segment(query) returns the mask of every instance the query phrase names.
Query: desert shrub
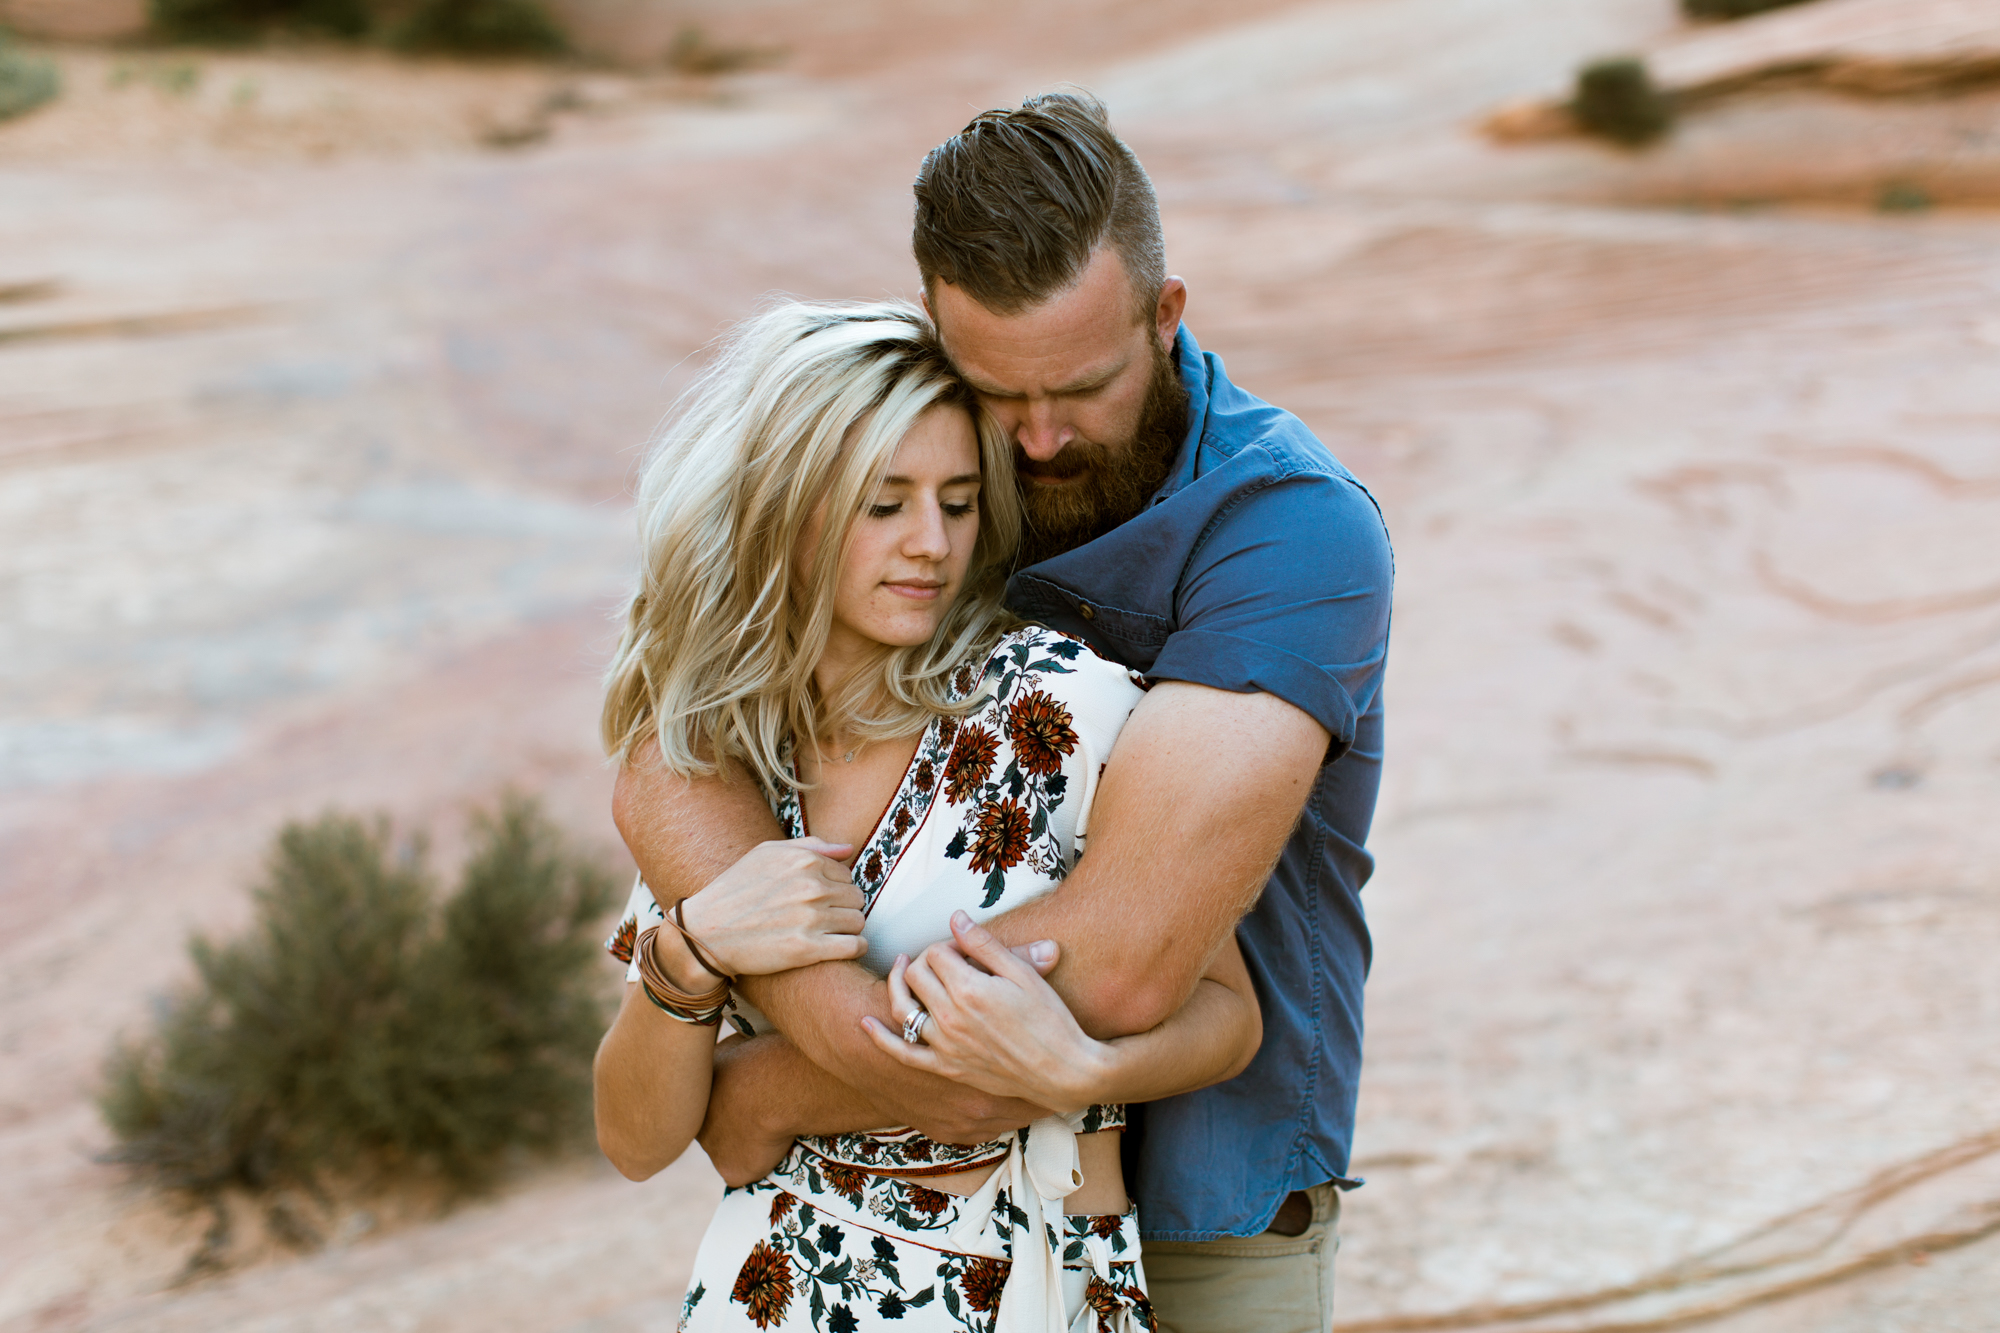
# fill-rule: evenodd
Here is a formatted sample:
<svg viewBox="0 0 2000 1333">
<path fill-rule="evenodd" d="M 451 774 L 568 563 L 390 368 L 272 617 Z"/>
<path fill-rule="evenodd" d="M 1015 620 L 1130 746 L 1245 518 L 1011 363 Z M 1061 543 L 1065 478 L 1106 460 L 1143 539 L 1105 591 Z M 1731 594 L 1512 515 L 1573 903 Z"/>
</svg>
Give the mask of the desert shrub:
<svg viewBox="0 0 2000 1333">
<path fill-rule="evenodd" d="M 0 30 L 0 120 L 5 120 L 25 113 L 55 98 L 60 90 L 60 75 L 53 61 L 23 53 L 14 48 L 4 30 Z"/>
<path fill-rule="evenodd" d="M 482 816 L 457 891 L 441 908 L 418 846 L 394 847 L 386 823 L 336 814 L 283 828 L 270 854 L 251 929 L 225 944 L 198 937 L 189 942 L 197 982 L 172 999 L 146 1040 L 113 1047 L 99 1105 L 119 1144 L 110 1155 L 159 1185 L 209 1194 L 229 1186 L 313 1189 L 326 1173 L 378 1182 L 412 1170 L 460 1189 L 484 1183 L 511 1149 L 554 1149 L 588 1134 L 590 1056 L 607 1020 L 592 929 L 613 900 L 606 870 L 574 851 L 531 802 L 509 798 L 494 817 Z"/>
<path fill-rule="evenodd" d="M 1681 0 L 1682 11 L 1687 17 L 1696 19 L 1732 20 L 1804 2 L 1804 0 Z"/>
<path fill-rule="evenodd" d="M 161 35 L 174 40 L 232 43 L 254 40 L 274 29 L 354 39 L 369 33 L 373 19 L 367 0 L 151 0 L 151 26 Z"/>
<path fill-rule="evenodd" d="M 423 0 L 394 33 L 395 44 L 407 50 L 488 55 L 545 55 L 562 53 L 567 44 L 561 31 L 541 6 L 531 0 Z"/>
<path fill-rule="evenodd" d="M 1926 211 L 1934 206 L 1935 200 L 1928 190 L 1917 184 L 1905 181 L 1893 181 L 1883 185 L 1876 198 L 1876 205 L 1879 211 L 1896 213 L 1919 212 Z"/>
<path fill-rule="evenodd" d="M 280 30 L 353 39 L 379 39 L 409 50 L 484 55 L 539 55 L 559 53 L 567 48 L 563 32 L 537 0 L 151 0 L 152 27 L 168 39 L 207 42 L 243 42 Z"/>
<path fill-rule="evenodd" d="M 1660 137 L 1671 127 L 1674 112 L 1670 100 L 1656 88 L 1643 61 L 1629 56 L 1595 61 L 1580 70 L 1570 110 L 1584 130 L 1629 146 L 1643 145 Z"/>
</svg>

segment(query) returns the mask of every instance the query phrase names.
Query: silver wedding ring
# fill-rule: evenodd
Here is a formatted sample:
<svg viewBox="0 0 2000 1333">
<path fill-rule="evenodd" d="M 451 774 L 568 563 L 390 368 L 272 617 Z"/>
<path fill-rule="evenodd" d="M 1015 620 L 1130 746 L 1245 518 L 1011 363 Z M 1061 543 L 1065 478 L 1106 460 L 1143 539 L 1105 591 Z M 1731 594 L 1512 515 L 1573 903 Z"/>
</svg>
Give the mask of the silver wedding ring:
<svg viewBox="0 0 2000 1333">
<path fill-rule="evenodd" d="M 916 1044 L 921 1041 L 924 1028 L 930 1017 L 929 1012 L 920 1006 L 915 1008 L 907 1015 L 903 1025 L 902 1037 L 905 1043 Z"/>
</svg>

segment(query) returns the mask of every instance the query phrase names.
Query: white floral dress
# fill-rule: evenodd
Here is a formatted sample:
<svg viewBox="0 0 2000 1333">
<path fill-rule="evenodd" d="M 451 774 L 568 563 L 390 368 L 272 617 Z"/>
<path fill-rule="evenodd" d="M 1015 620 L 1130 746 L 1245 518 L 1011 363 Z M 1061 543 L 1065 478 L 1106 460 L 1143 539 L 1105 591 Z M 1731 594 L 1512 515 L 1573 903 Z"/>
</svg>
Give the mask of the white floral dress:
<svg viewBox="0 0 2000 1333">
<path fill-rule="evenodd" d="M 1060 1201 L 1078 1182 L 1074 1135 L 1124 1125 L 1123 1106 L 1096 1106 L 1074 1117 L 1053 1117 L 989 1143 L 970 1146 L 937 1143 L 907 1128 L 801 1139 L 768 1177 L 726 1193 L 700 1247 L 679 1322 L 682 1333 L 751 1328 L 847 1333 L 866 1328 L 961 1330 L 965 1333 L 1130 1333 L 1154 1327 L 1140 1260 L 1136 1210 L 1109 1216 L 1064 1215 Z M 1088 814 L 1105 758 L 1142 691 L 1137 678 L 1067 636 L 1034 626 L 1006 636 L 985 662 L 959 668 L 954 695 L 975 701 L 968 715 L 929 723 L 900 785 L 853 864 L 868 916 L 866 966 L 884 975 L 898 952 L 912 956 L 948 934 L 952 911 L 985 920 L 1053 890 L 1084 851 Z M 628 964 L 635 934 L 664 917 L 642 882 L 608 948 Z M 998 1166 L 977 1192 L 963 1197 L 924 1187 L 923 1177 Z M 808 833 L 798 798 L 790 793 L 773 804 L 790 837 Z M 745 1033 L 773 1030 L 769 1021 L 738 999 L 729 1020 Z"/>
</svg>

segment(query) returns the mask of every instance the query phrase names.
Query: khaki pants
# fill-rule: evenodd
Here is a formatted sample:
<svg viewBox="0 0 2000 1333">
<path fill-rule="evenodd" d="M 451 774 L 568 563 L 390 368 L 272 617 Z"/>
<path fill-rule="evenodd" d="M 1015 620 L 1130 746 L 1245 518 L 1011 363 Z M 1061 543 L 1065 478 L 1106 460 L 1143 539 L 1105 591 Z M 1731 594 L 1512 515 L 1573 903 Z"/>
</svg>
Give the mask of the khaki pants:
<svg viewBox="0 0 2000 1333">
<path fill-rule="evenodd" d="M 1206 1242 L 1144 1242 L 1143 1255 L 1149 1295 L 1163 1333 L 1327 1333 L 1333 1320 L 1333 1274 L 1340 1200 L 1337 1188 L 1330 1184 L 1311 1188 L 1312 1221 L 1301 1235 L 1285 1236 L 1268 1231 L 1258 1236 Z"/>
</svg>

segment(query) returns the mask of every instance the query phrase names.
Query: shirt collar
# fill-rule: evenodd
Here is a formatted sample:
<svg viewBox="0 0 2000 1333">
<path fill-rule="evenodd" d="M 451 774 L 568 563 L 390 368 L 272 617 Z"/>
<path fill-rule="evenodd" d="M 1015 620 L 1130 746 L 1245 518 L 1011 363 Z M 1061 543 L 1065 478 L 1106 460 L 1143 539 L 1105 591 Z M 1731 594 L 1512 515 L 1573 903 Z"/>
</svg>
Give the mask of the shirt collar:
<svg viewBox="0 0 2000 1333">
<path fill-rule="evenodd" d="M 1151 503 L 1158 504 L 1196 479 L 1199 473 L 1199 450 L 1206 428 L 1211 392 L 1211 367 L 1191 332 L 1184 323 L 1178 327 L 1174 349 L 1177 368 L 1188 395 L 1188 432 L 1179 450 L 1174 467 L 1153 497 Z"/>
</svg>

